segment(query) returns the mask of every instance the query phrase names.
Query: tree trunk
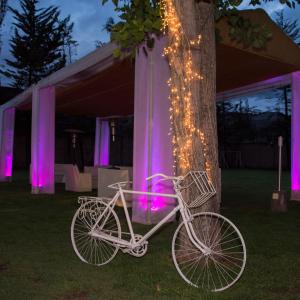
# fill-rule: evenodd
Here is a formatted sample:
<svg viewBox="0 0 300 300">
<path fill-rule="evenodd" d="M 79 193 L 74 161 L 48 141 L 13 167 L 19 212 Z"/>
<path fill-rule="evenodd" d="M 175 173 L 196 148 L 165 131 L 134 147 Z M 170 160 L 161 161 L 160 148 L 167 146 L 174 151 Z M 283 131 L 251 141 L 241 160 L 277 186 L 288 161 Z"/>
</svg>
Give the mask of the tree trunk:
<svg viewBox="0 0 300 300">
<path fill-rule="evenodd" d="M 181 31 L 184 36 L 180 42 L 176 55 L 168 54 L 171 70 L 171 93 L 172 129 L 174 148 L 174 152 L 176 171 L 178 175 L 186 174 L 190 170 L 206 170 L 217 191 L 217 196 L 211 199 L 204 205 L 195 211 L 219 211 L 220 197 L 220 175 L 218 159 L 217 125 L 216 118 L 216 66 L 215 43 L 214 3 L 204 2 L 197 2 L 194 0 L 174 0 L 176 11 L 181 24 Z M 188 62 L 190 56 L 192 63 L 192 68 L 195 73 L 195 77 L 199 76 L 198 80 L 192 80 L 189 85 L 185 80 L 189 75 Z M 174 40 L 168 27 L 169 47 L 176 47 Z M 192 201 L 194 196 L 190 192 L 187 196 L 187 201 Z M 199 44 L 194 42 L 201 35 Z M 190 97 L 189 101 L 184 101 L 189 94 L 190 92 Z"/>
</svg>

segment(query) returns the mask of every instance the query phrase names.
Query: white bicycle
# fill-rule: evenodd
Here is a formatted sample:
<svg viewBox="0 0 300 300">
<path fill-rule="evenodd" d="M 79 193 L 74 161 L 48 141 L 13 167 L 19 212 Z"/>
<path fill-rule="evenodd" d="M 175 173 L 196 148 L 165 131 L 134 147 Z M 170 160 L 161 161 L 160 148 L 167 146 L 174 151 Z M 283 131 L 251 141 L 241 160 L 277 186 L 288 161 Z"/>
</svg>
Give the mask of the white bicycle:
<svg viewBox="0 0 300 300">
<path fill-rule="evenodd" d="M 175 194 L 150 193 L 131 190 L 126 188 L 128 182 L 115 183 L 108 187 L 118 190 L 112 199 L 93 197 L 79 197 L 80 207 L 74 215 L 71 226 L 71 238 L 74 249 L 77 255 L 83 262 L 99 266 L 106 264 L 112 260 L 120 248 L 123 252 L 140 258 L 147 252 L 148 240 L 156 231 L 179 211 L 181 216 L 181 221 L 174 234 L 172 244 L 172 257 L 177 270 L 182 278 L 189 284 L 193 286 L 216 292 L 225 290 L 235 284 L 241 276 L 244 270 L 246 262 L 246 247 L 242 236 L 236 226 L 229 220 L 220 214 L 209 212 L 191 214 L 191 209 L 202 205 L 217 192 L 207 176 L 206 172 L 192 171 L 185 176 L 173 177 L 162 174 L 156 174 L 146 179 L 159 177 L 163 180 L 170 180 L 173 184 Z M 124 194 L 160 196 L 166 198 L 177 198 L 177 206 L 164 218 L 143 236 L 134 233 Z M 121 198 L 129 232 L 122 232 L 119 219 L 114 209 L 116 202 Z M 194 200 L 189 203 L 184 202 L 184 195 L 188 189 L 190 194 L 195 195 Z"/>
</svg>

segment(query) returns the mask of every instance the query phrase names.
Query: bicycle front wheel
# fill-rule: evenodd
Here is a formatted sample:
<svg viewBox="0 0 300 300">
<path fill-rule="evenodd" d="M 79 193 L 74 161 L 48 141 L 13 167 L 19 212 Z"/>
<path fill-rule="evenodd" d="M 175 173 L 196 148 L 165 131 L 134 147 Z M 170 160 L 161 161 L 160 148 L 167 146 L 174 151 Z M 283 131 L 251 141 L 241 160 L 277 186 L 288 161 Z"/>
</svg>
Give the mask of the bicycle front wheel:
<svg viewBox="0 0 300 300">
<path fill-rule="evenodd" d="M 114 210 L 109 207 L 106 203 L 99 201 L 89 201 L 80 207 L 74 215 L 71 226 L 71 238 L 73 247 L 76 254 L 83 262 L 99 266 L 106 264 L 114 258 L 118 251 L 119 247 L 111 242 L 91 236 L 90 232 L 100 215 L 103 215 L 99 223 L 96 227 L 96 231 L 103 232 L 108 235 L 119 238 L 121 237 L 121 231 L 119 219 Z"/>
<path fill-rule="evenodd" d="M 190 227 L 194 232 L 196 245 L 190 241 L 184 222 L 179 225 L 173 237 L 172 246 L 172 252 L 173 260 L 177 270 L 183 279 L 192 286 L 216 292 L 225 290 L 237 282 L 241 276 L 244 270 L 246 262 L 246 247 L 242 236 L 236 226 L 228 219 L 216 213 L 205 212 L 196 214 L 191 217 Z M 197 246 L 197 239 L 210 249 L 205 255 Z"/>
</svg>

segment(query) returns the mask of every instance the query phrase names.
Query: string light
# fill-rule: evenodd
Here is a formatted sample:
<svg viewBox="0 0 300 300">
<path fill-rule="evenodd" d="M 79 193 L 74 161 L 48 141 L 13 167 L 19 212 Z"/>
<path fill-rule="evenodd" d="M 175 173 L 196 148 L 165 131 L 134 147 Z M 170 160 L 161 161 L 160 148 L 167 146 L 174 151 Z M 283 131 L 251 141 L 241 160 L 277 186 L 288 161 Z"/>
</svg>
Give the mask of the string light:
<svg viewBox="0 0 300 300">
<path fill-rule="evenodd" d="M 173 150 L 173 156 L 174 160 L 173 164 L 174 172 L 177 164 L 183 172 L 190 171 L 193 153 L 194 141 L 201 142 L 204 159 L 204 166 L 209 178 L 211 179 L 211 164 L 209 160 L 209 152 L 205 134 L 201 128 L 197 128 L 195 120 L 195 113 L 192 106 L 192 86 L 195 81 L 203 80 L 203 76 L 193 69 L 192 48 L 200 47 L 201 41 L 201 34 L 193 39 L 189 39 L 185 34 L 173 0 L 160 0 L 162 23 L 162 30 L 164 34 L 168 34 L 169 40 L 169 44 L 164 49 L 163 56 L 167 57 L 171 68 L 175 72 L 172 72 L 171 77 L 167 82 L 170 89 L 170 93 L 169 97 L 171 104 L 169 109 L 171 126 L 169 134 L 172 136 Z M 178 118 L 182 118 L 183 130 L 179 137 L 175 121 Z"/>
</svg>

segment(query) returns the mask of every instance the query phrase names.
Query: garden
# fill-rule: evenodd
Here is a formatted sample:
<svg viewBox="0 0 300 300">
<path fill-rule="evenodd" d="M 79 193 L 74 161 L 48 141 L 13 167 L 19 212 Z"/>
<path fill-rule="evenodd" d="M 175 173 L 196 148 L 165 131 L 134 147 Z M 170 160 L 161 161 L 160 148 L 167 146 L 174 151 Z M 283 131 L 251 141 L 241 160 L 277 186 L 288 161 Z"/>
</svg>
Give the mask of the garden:
<svg viewBox="0 0 300 300">
<path fill-rule="evenodd" d="M 247 246 L 247 264 L 244 274 L 236 285 L 222 293 L 210 293 L 188 286 L 177 273 L 171 257 L 171 241 L 177 222 L 166 225 L 163 229 L 150 240 L 147 254 L 141 258 L 132 257 L 120 251 L 112 262 L 102 267 L 97 267 L 85 264 L 78 259 L 73 250 L 70 238 L 70 226 L 73 215 L 78 207 L 77 200 L 78 194 L 64 191 L 63 185 L 56 184 L 56 195 L 33 195 L 29 193 L 30 187 L 24 172 L 16 173 L 14 183 L 1 183 L 0 208 L 1 225 L 0 230 L 0 299 L 58 299 L 62 300 L 125 299 L 220 299 L 241 300 L 300 299 L 300 258 L 298 254 L 300 247 L 299 231 L 300 225 L 300 206 L 298 202 L 288 202 L 288 213 L 271 213 L 270 208 L 271 195 L 276 182 L 276 175 L 275 171 L 255 170 L 223 170 L 222 175 L 222 214 L 230 218 L 241 230 Z M 289 175 L 285 172 L 283 185 L 286 191 L 290 185 Z M 138 231 L 147 230 L 148 226 L 135 224 Z M 118 210 L 118 214 L 122 222 L 122 211 Z"/>
</svg>

